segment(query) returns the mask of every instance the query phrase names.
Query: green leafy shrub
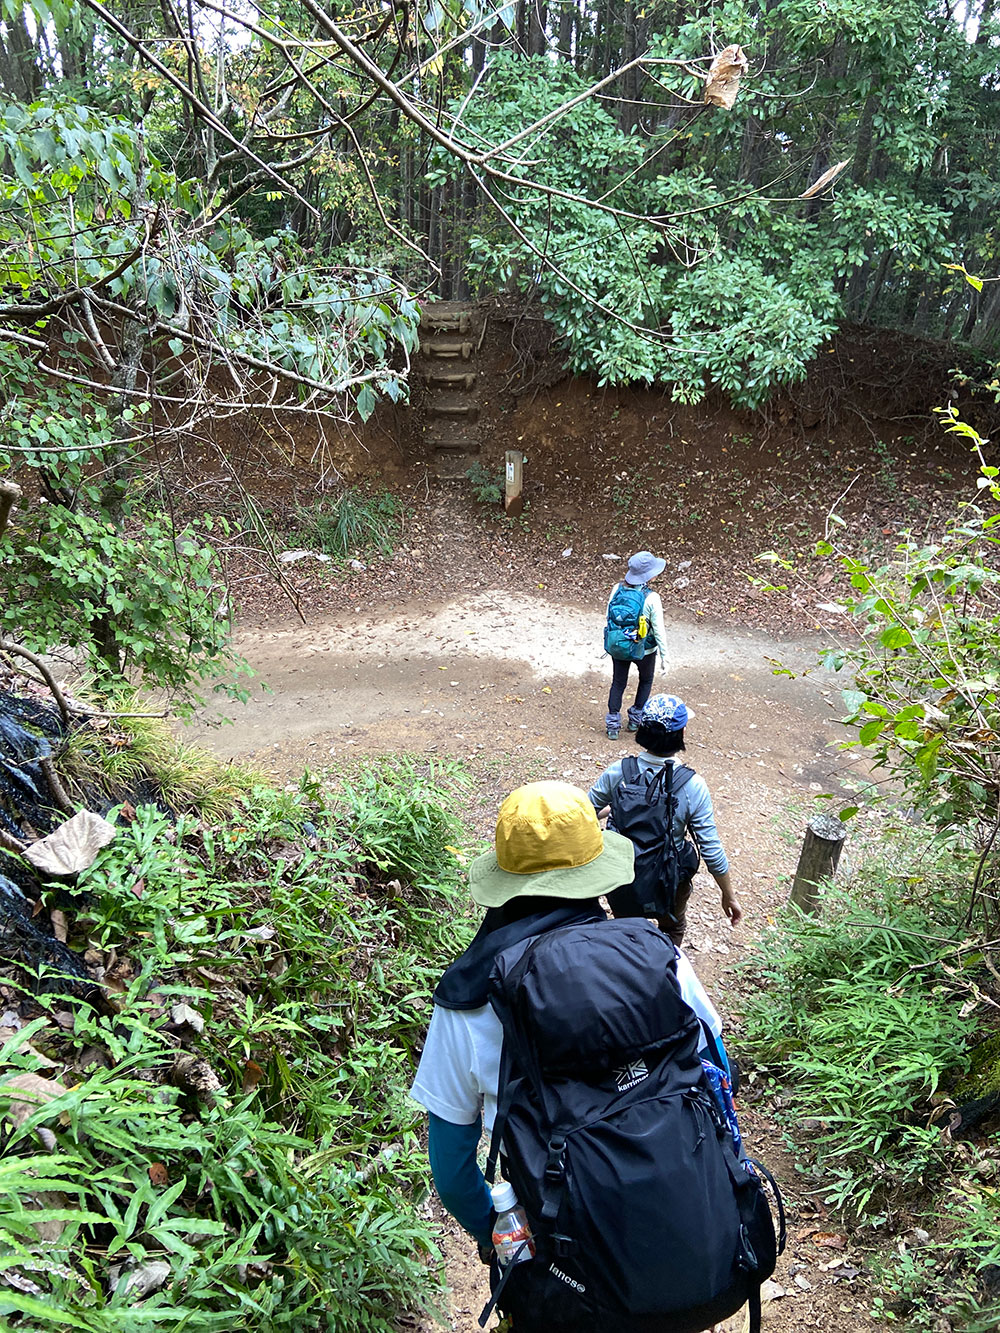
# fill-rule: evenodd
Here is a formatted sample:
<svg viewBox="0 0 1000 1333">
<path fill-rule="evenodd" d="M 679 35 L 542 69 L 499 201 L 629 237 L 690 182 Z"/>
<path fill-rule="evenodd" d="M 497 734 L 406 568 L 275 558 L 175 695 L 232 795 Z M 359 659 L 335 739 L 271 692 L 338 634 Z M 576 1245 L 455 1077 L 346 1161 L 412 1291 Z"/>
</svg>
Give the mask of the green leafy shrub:
<svg viewBox="0 0 1000 1333">
<path fill-rule="evenodd" d="M 874 788 L 869 799 L 894 803 L 902 797 L 965 863 L 965 888 L 956 900 L 957 914 L 969 921 L 978 913 L 991 931 L 1000 919 L 1000 659 L 1000 576 L 996 556 L 1000 516 L 1000 468 L 986 463 L 985 441 L 950 408 L 941 412 L 948 431 L 967 440 L 981 463 L 975 498 L 964 500 L 933 542 L 903 531 L 888 557 L 875 559 L 857 552 L 840 516 L 831 514 L 828 538 L 816 544 L 817 556 L 838 561 L 850 584 L 841 601 L 828 608 L 850 622 L 841 645 L 822 651 L 821 665 L 849 676 L 850 686 L 842 691 L 846 724 L 855 732 L 842 748 L 864 748 L 881 774 L 891 779 L 882 795 Z M 796 575 L 795 565 L 774 551 L 757 557 Z"/>
<path fill-rule="evenodd" d="M 453 855 L 448 846 L 461 840 L 461 823 L 440 801 L 441 789 L 459 790 L 468 782 L 456 764 L 440 761 L 419 762 L 406 756 L 384 760 L 364 768 L 339 792 L 338 804 L 351 836 L 359 846 L 364 863 L 377 869 L 382 874 L 422 885 L 439 874 L 442 861 Z"/>
<path fill-rule="evenodd" d="M 974 1020 L 961 1012 L 942 960 L 956 952 L 931 901 L 908 890 L 906 872 L 888 858 L 872 866 L 844 893 L 829 889 L 822 899 L 822 916 L 804 917 L 791 909 L 762 937 L 747 965 L 757 984 L 745 1011 L 745 1034 L 749 1052 L 791 1088 L 789 1125 L 808 1119 L 819 1125 L 808 1140 L 823 1176 L 825 1197 L 836 1206 L 848 1205 L 861 1215 L 893 1201 L 903 1188 L 929 1187 L 944 1165 L 948 1149 L 932 1119 L 932 1097 L 963 1069 Z"/>
<path fill-rule="evenodd" d="M 373 550 L 386 553 L 392 550 L 398 535 L 401 518 L 401 503 L 390 492 L 365 493 L 355 488 L 348 488 L 335 500 L 322 500 L 313 506 L 301 507 L 295 513 L 296 529 L 304 541 L 336 559 L 344 559 L 349 555 Z"/>
<path fill-rule="evenodd" d="M 0 564 L 18 568 L 17 596 L 6 597 L 0 609 L 0 629 L 42 654 L 61 644 L 82 650 L 86 667 L 105 693 L 126 693 L 130 682 L 145 682 L 169 691 L 179 712 L 189 711 L 202 681 L 238 700 L 248 697 L 236 681 L 250 669 L 231 651 L 229 605 L 220 561 L 209 543 L 216 520 L 205 514 L 200 521 L 177 529 L 168 515 L 137 507 L 130 523 L 118 528 L 108 520 L 50 503 L 26 513 L 20 510 L 0 541 Z"/>
<path fill-rule="evenodd" d="M 100 951 L 109 1002 L 96 1009 L 65 994 L 45 997 L 48 1009 L 73 1012 L 71 1029 L 41 1017 L 0 1050 L 0 1115 L 12 1104 L 11 1076 L 38 1067 L 37 1049 L 54 1060 L 66 1090 L 15 1127 L 0 1149 L 6 1215 L 0 1227 L 0 1267 L 16 1281 L 0 1288 L 0 1317 L 8 1327 L 124 1333 L 147 1328 L 203 1333 L 233 1328 L 294 1333 L 390 1333 L 401 1309 L 429 1309 L 438 1290 L 438 1255 L 416 1206 L 427 1187 L 417 1114 L 404 1097 L 433 979 L 454 949 L 456 857 L 423 827 L 456 830 L 450 815 L 433 822 L 432 800 L 449 801 L 433 772 L 402 766 L 369 783 L 362 772 L 358 799 L 346 782 L 331 803 L 313 778 L 283 794 L 258 785 L 212 826 L 188 815 L 175 822 L 151 805 L 123 812 L 117 836 L 75 886 L 77 911 L 70 914 L 70 945 Z M 409 858 L 418 868 L 423 891 L 370 892 L 358 869 L 364 851 L 343 838 L 343 810 L 358 802 L 376 829 L 379 800 L 406 825 L 406 793 L 415 787 L 411 824 L 420 836 Z M 171 1006 L 183 1002 L 203 1015 L 204 1032 L 180 1041 L 171 1025 Z M 33 1132 L 41 1124 L 54 1134 L 54 1148 L 42 1154 Z M 138 1286 L 157 1266 L 162 1280 L 145 1295 Z M 204 1062 L 195 1076 L 178 1072 L 189 1055 Z"/>
<path fill-rule="evenodd" d="M 505 478 L 503 468 L 492 470 L 485 467 L 480 461 L 476 460 L 466 471 L 465 476 L 470 482 L 473 495 L 478 503 L 489 506 L 501 504 L 504 498 Z"/>
</svg>

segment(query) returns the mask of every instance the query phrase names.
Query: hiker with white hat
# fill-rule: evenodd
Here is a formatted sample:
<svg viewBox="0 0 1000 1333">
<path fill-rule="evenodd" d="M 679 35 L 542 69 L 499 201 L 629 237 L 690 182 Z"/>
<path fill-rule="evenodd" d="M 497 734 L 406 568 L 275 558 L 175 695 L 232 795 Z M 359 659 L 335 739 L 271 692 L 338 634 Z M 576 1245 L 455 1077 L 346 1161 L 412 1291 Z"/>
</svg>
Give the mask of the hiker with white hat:
<svg viewBox="0 0 1000 1333">
<path fill-rule="evenodd" d="M 444 973 L 433 995 L 433 1013 L 410 1096 L 429 1112 L 428 1151 L 435 1187 L 445 1207 L 477 1241 L 481 1258 L 490 1265 L 492 1297 L 479 1320 L 484 1327 L 495 1306 L 515 1333 L 592 1333 L 708 1329 L 748 1302 L 759 1317 L 760 1285 L 773 1271 L 777 1242 L 762 1185 L 765 1173 L 746 1158 L 736 1118 L 719 1017 L 684 955 L 649 921 L 609 920 L 598 899 L 632 880 L 633 843 L 601 826 L 587 794 L 565 782 L 545 781 L 519 787 L 500 805 L 494 849 L 474 859 L 469 870 L 470 892 L 487 914 L 470 946 Z M 491 1139 L 485 1177 L 476 1160 L 484 1122 Z M 498 1163 L 506 1179 L 489 1188 Z"/>
<path fill-rule="evenodd" d="M 489 979 L 497 954 L 520 941 L 568 926 L 608 921 L 598 899 L 633 879 L 633 845 L 627 838 L 601 828 L 592 805 L 582 790 L 561 781 L 530 783 L 513 791 L 500 806 L 494 849 L 474 859 L 468 869 L 472 900 L 489 910 L 470 946 L 445 972 L 434 993 L 431 1021 L 410 1096 L 429 1112 L 428 1150 L 435 1185 L 445 1207 L 480 1243 L 489 1243 L 492 1221 L 491 1195 L 475 1158 L 483 1127 L 491 1131 L 496 1111 L 502 1037 L 502 1027 L 488 1000 Z M 721 1042 L 722 1022 L 684 954 L 677 953 L 677 977 L 683 997 L 703 1022 L 707 1041 Z"/>
<path fill-rule="evenodd" d="M 643 916 L 654 919 L 679 948 L 684 938 L 687 908 L 700 855 L 720 889 L 722 910 L 734 927 L 744 916 L 730 881 L 728 859 L 718 834 L 710 792 L 703 778 L 681 762 L 680 755 L 685 749 L 685 728 L 695 714 L 678 697 L 661 693 L 649 698 L 639 717 L 635 740 L 640 752 L 615 761 L 598 778 L 587 794 L 597 812 L 609 811 L 609 827 L 636 840 L 635 876 L 632 883 L 607 896 L 615 918 Z"/>
<path fill-rule="evenodd" d="M 630 558 L 624 580 L 614 586 L 608 600 L 604 640 L 605 650 L 612 659 L 613 672 L 606 717 L 606 729 L 609 739 L 618 739 L 621 726 L 621 707 L 632 662 L 637 666 L 638 680 L 634 702 L 628 709 L 628 731 L 635 732 L 643 707 L 651 692 L 657 657 L 665 670 L 666 638 L 662 604 L 659 595 L 651 590 L 650 584 L 664 569 L 667 562 L 646 551 L 639 551 Z"/>
</svg>

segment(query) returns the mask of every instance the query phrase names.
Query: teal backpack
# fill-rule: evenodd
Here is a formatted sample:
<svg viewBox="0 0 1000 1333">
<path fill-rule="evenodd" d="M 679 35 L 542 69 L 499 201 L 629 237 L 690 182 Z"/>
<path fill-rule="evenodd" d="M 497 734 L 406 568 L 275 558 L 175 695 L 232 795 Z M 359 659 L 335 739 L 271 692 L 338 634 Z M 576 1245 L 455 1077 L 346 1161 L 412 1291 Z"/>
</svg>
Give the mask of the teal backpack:
<svg viewBox="0 0 1000 1333">
<path fill-rule="evenodd" d="M 621 582 L 616 588 L 609 603 L 604 636 L 604 652 L 617 661 L 640 661 L 646 653 L 648 628 L 642 612 L 648 590 L 647 584 L 636 587 Z"/>
</svg>

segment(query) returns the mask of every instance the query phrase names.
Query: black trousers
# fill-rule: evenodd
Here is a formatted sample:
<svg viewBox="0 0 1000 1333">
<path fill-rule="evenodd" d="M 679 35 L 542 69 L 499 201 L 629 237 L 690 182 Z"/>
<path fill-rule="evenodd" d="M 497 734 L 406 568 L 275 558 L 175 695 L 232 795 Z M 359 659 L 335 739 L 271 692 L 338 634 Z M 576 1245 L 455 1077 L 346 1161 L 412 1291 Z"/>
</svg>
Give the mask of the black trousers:
<svg viewBox="0 0 1000 1333">
<path fill-rule="evenodd" d="M 638 672 L 638 684 L 633 708 L 640 709 L 644 706 L 650 695 L 654 678 L 657 655 L 655 651 L 647 654 L 635 664 Z M 608 699 L 608 712 L 614 714 L 619 714 L 632 662 L 613 659 L 613 677 Z"/>
</svg>

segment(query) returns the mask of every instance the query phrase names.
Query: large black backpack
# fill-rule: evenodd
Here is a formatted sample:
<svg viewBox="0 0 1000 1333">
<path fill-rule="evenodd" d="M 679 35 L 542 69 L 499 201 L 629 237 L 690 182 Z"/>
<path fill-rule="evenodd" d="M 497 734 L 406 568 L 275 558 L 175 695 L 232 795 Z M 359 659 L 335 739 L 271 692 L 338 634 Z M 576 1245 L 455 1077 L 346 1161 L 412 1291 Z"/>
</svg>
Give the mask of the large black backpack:
<svg viewBox="0 0 1000 1333">
<path fill-rule="evenodd" d="M 679 847 L 673 833 L 673 822 L 678 794 L 695 773 L 690 767 L 665 763 L 654 772 L 643 772 L 636 757 L 628 754 L 622 761 L 622 780 L 609 797 L 610 813 L 608 827 L 632 840 L 635 850 L 634 878 L 630 885 L 620 887 L 607 896 L 615 917 L 630 916 L 663 917 L 673 912 L 678 886 L 691 878 L 697 870 L 699 859 L 698 848 L 685 838 Z"/>
<path fill-rule="evenodd" d="M 498 955 L 491 978 L 490 999 L 504 1030 L 498 1105 L 487 1176 L 492 1180 L 500 1150 L 504 1173 L 526 1210 L 537 1251 L 531 1260 L 493 1268 L 494 1298 L 480 1323 L 496 1303 L 518 1333 L 697 1333 L 750 1303 L 753 1329 L 759 1328 L 760 1284 L 773 1272 L 778 1248 L 761 1172 L 738 1154 L 729 1128 L 712 1097 L 699 1056 L 700 1021 L 679 994 L 674 946 L 656 927 L 641 919 L 563 927 L 512 946 Z"/>
</svg>

